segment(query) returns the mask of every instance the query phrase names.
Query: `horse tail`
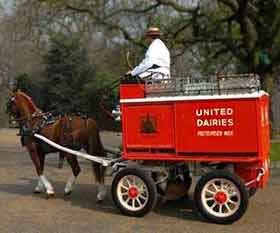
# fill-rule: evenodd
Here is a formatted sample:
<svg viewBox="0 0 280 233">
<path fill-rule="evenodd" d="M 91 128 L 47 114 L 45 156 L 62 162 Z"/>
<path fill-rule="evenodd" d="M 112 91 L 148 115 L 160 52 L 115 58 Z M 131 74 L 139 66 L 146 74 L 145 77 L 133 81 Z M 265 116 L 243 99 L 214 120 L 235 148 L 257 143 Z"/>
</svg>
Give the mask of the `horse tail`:
<svg viewBox="0 0 280 233">
<path fill-rule="evenodd" d="M 106 154 L 101 139 L 99 130 L 94 120 L 90 119 L 87 120 L 87 125 L 89 129 L 89 139 L 88 143 L 89 147 L 88 149 L 88 153 L 93 155 L 102 157 L 107 155 Z"/>
<path fill-rule="evenodd" d="M 87 120 L 87 125 L 89 129 L 89 133 L 88 150 L 87 152 L 95 156 L 105 157 L 106 155 L 100 136 L 99 130 L 94 120 L 90 119 Z M 104 175 L 105 169 L 100 164 L 93 162 L 92 161 L 93 172 L 96 178 L 96 181 L 99 183 L 104 183 Z"/>
</svg>

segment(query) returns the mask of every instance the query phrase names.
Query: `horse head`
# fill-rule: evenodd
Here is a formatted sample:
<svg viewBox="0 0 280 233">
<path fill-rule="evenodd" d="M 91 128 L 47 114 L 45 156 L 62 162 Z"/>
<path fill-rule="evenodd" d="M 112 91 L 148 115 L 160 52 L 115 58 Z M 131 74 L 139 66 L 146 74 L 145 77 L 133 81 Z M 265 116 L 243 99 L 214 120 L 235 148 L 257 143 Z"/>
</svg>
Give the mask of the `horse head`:
<svg viewBox="0 0 280 233">
<path fill-rule="evenodd" d="M 20 116 L 19 108 L 17 107 L 17 103 L 15 93 L 11 91 L 10 90 L 10 95 L 8 101 L 6 103 L 6 110 L 5 112 L 9 115 L 14 118 L 19 118 Z"/>
<path fill-rule="evenodd" d="M 19 90 L 17 90 L 13 92 L 10 92 L 10 97 L 6 104 L 6 113 L 17 120 L 23 119 L 22 120 L 30 118 L 34 112 L 36 112 L 40 111 L 40 109 L 36 107 L 36 106 L 32 100 L 28 95 L 23 92 Z"/>
</svg>

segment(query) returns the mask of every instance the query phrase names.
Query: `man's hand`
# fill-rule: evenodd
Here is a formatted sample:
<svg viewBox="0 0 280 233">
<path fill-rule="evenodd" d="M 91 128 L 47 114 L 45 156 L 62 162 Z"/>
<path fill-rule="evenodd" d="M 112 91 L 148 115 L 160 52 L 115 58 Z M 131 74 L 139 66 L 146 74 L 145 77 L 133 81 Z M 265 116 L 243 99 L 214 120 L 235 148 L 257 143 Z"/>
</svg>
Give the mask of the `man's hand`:
<svg viewBox="0 0 280 233">
<path fill-rule="evenodd" d="M 128 72 L 127 70 L 126 76 L 130 76 L 132 71 L 130 69 Z"/>
</svg>

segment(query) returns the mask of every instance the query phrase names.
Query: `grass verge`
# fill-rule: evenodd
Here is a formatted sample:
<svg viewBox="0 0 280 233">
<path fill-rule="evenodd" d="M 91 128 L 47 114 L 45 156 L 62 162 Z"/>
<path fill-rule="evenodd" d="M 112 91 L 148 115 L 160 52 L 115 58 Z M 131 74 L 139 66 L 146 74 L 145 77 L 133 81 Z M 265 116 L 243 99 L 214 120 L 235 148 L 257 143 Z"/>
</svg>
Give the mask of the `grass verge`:
<svg viewBox="0 0 280 233">
<path fill-rule="evenodd" d="M 270 156 L 271 161 L 280 161 L 280 143 L 271 143 Z"/>
</svg>

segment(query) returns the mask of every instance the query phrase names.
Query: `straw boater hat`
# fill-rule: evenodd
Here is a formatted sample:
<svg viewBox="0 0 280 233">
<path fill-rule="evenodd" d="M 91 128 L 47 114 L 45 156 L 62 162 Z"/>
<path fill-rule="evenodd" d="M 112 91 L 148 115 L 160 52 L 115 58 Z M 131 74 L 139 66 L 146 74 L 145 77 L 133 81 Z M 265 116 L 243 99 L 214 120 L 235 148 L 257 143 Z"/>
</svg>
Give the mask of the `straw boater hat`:
<svg viewBox="0 0 280 233">
<path fill-rule="evenodd" d="M 160 36 L 160 29 L 157 27 L 151 27 L 147 30 L 146 35 L 147 36 Z"/>
</svg>

